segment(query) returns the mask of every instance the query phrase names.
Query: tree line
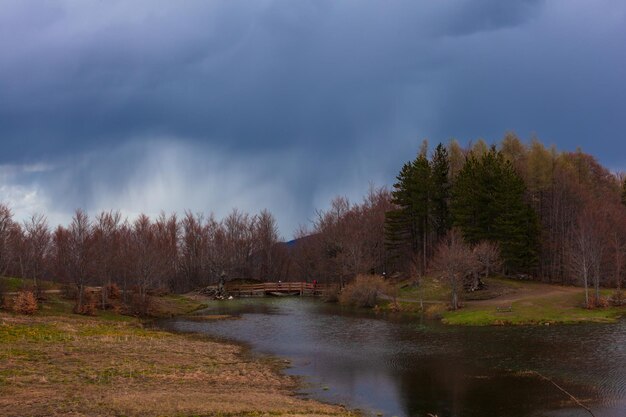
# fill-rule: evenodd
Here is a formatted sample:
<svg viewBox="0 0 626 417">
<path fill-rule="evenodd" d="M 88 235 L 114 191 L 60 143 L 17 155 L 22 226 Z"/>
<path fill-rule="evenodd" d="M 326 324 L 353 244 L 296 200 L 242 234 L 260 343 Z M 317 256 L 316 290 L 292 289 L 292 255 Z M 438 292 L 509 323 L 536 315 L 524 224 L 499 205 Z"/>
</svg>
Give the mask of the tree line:
<svg viewBox="0 0 626 417">
<path fill-rule="evenodd" d="M 574 152 L 558 152 L 555 147 L 547 148 L 536 138 L 527 145 L 510 132 L 498 145 L 489 146 L 482 141 L 464 149 L 454 140 L 445 146 L 439 143 L 429 158 L 427 144 L 423 145 L 416 158 L 403 166 L 392 191 L 393 208 L 386 216 L 386 240 L 394 270 L 408 273 L 412 270 L 419 275 L 435 273 L 445 277 L 455 287 L 458 281 L 473 289 L 480 284 L 478 269 L 485 254 L 497 254 L 498 271 L 507 275 L 566 284 L 578 283 L 594 289 L 592 300 L 586 291 L 588 305 L 600 302 L 600 286 L 614 286 L 620 289 L 624 278 L 624 261 L 626 253 L 626 180 L 623 173 L 612 173 L 579 149 Z"/>
<path fill-rule="evenodd" d="M 234 210 L 220 222 L 211 216 L 188 212 L 180 219 L 174 214 L 168 216 L 163 213 L 153 220 L 143 213 L 134 220 L 123 219 L 119 212 L 102 212 L 91 219 L 82 209 L 75 212 L 69 225 L 50 230 L 45 217 L 39 214 L 22 223 L 14 221 L 11 211 L 6 205 L 0 205 L 0 276 L 32 278 L 36 290 L 41 279 L 70 284 L 76 288 L 77 310 L 81 312 L 86 286 L 102 286 L 103 303 L 107 296 L 105 289 L 115 285 L 124 294 L 135 293 L 141 301 L 147 302 L 148 292 L 160 289 L 181 292 L 215 283 L 222 277 L 268 280 L 283 276 L 284 258 L 281 254 L 282 247 L 278 243 L 278 231 L 275 219 L 269 211 L 263 209 L 257 216 Z"/>
<path fill-rule="evenodd" d="M 41 278 L 71 284 L 78 290 L 77 305 L 81 304 L 84 287 L 91 285 L 106 287 L 116 284 L 125 292 L 133 290 L 141 299 L 157 287 L 179 292 L 217 283 L 220 279 L 309 280 L 343 285 L 361 273 L 410 278 L 434 273 L 455 277 L 455 283 L 473 291 L 481 286 L 481 277 L 496 272 L 519 277 L 569 284 L 579 283 L 597 290 L 603 285 L 622 287 L 626 249 L 626 175 L 611 172 L 582 151 L 560 152 L 534 139 L 527 145 L 511 132 L 498 144 L 490 147 L 483 140 L 464 148 L 454 140 L 430 150 L 425 142 L 415 158 L 402 166 L 392 189 L 372 187 L 362 201 L 354 203 L 343 197 L 334 198 L 327 210 L 318 210 L 310 223 L 298 229 L 292 242 L 280 242 L 275 217 L 266 209 L 254 215 L 235 210 L 219 221 L 212 215 L 186 213 L 182 216 L 162 214 L 153 219 L 143 214 L 132 220 L 124 219 L 119 212 L 101 212 L 92 218 L 77 209 L 69 225 L 50 228 L 44 215 L 38 214 L 23 222 L 15 222 L 8 206 L 0 204 L 0 276 L 31 277 L 36 285 Z M 453 268 L 450 259 L 458 259 L 458 268 Z"/>
</svg>

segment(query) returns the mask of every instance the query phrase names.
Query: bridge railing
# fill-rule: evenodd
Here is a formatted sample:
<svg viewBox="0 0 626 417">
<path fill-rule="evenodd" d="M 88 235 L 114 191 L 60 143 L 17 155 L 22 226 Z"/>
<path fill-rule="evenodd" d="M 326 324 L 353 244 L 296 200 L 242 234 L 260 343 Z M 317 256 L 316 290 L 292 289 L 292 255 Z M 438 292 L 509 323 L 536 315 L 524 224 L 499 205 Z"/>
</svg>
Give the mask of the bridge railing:
<svg viewBox="0 0 626 417">
<path fill-rule="evenodd" d="M 301 294 L 323 293 L 331 289 L 334 286 L 330 284 L 315 284 L 307 282 L 265 282 L 267 283 L 249 284 L 232 284 L 226 283 L 225 286 L 226 291 L 232 293 L 255 293 L 286 292 L 298 292 Z"/>
</svg>

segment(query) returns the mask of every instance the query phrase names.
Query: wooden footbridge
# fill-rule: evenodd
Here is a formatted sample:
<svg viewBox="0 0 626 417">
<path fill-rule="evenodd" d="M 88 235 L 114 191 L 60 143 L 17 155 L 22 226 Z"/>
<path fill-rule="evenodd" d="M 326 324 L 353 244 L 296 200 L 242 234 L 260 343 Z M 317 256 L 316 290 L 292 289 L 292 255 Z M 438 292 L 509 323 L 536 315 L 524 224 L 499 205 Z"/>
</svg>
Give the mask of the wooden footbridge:
<svg viewBox="0 0 626 417">
<path fill-rule="evenodd" d="M 325 284 L 302 282 L 265 282 L 267 283 L 249 284 L 225 283 L 225 289 L 228 294 L 235 296 L 262 296 L 266 295 L 283 296 L 293 295 L 302 296 L 319 296 L 323 295 L 330 290 L 333 286 L 329 284 Z"/>
</svg>

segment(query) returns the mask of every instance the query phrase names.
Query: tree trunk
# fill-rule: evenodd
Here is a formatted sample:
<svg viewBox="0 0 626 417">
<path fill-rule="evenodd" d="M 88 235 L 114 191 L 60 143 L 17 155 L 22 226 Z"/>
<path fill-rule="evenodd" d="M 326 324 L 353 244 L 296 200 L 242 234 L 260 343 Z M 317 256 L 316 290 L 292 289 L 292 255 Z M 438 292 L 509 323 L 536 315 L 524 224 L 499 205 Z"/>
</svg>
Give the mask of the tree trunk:
<svg viewBox="0 0 626 417">
<path fill-rule="evenodd" d="M 106 308 L 107 292 L 107 286 L 105 285 L 103 285 L 101 289 L 101 298 L 102 308 L 103 312 Z"/>
<path fill-rule="evenodd" d="M 599 289 L 600 274 L 599 267 L 596 267 L 594 273 L 594 281 L 595 299 L 595 303 L 596 307 L 600 305 L 600 287 Z"/>
<path fill-rule="evenodd" d="M 458 303 L 457 284 L 455 278 L 453 278 L 452 287 L 452 308 L 453 310 L 457 310 L 458 308 Z"/>
<path fill-rule="evenodd" d="M 588 308 L 589 308 L 589 300 L 588 281 L 588 275 L 587 271 L 584 271 L 583 277 L 585 293 L 585 307 Z"/>
<path fill-rule="evenodd" d="M 81 313 L 83 309 L 84 295 L 84 287 L 82 283 L 78 285 L 78 291 L 77 308 L 77 312 L 80 313 Z"/>
</svg>

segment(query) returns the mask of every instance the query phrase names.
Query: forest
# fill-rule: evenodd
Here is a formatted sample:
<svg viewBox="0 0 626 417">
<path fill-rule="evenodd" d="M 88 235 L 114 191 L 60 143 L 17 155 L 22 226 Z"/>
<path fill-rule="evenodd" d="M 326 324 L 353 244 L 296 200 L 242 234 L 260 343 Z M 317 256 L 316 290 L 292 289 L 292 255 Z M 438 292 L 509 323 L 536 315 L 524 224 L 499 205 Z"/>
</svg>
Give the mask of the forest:
<svg viewBox="0 0 626 417">
<path fill-rule="evenodd" d="M 134 219 L 126 219 L 117 211 L 102 212 L 90 218 L 86 212 L 77 209 L 70 224 L 51 228 L 43 212 L 18 223 L 7 205 L 0 205 L 0 276 L 30 278 L 36 290 L 41 279 L 68 284 L 76 291 L 76 311 L 82 311 L 84 289 L 91 285 L 134 294 L 139 306 L 154 291 L 183 292 L 217 283 L 221 278 L 269 281 L 314 281 L 344 285 L 360 274 L 377 274 L 392 279 L 416 279 L 431 273 L 447 279 L 452 286 L 476 291 L 481 285 L 481 276 L 497 273 L 517 278 L 598 288 L 603 287 L 622 288 L 626 255 L 626 175 L 609 171 L 582 150 L 560 151 L 533 139 L 527 144 L 510 132 L 496 145 L 490 146 L 481 140 L 464 148 L 454 140 L 431 149 L 425 141 L 414 158 L 403 165 L 392 188 L 372 186 L 362 201 L 354 203 L 343 197 L 335 197 L 326 210 L 318 210 L 312 222 L 296 231 L 294 241 L 281 243 L 275 218 L 267 209 L 253 215 L 234 209 L 224 218 L 187 212 L 181 217 L 163 213 L 154 219 L 142 214 Z"/>
</svg>

